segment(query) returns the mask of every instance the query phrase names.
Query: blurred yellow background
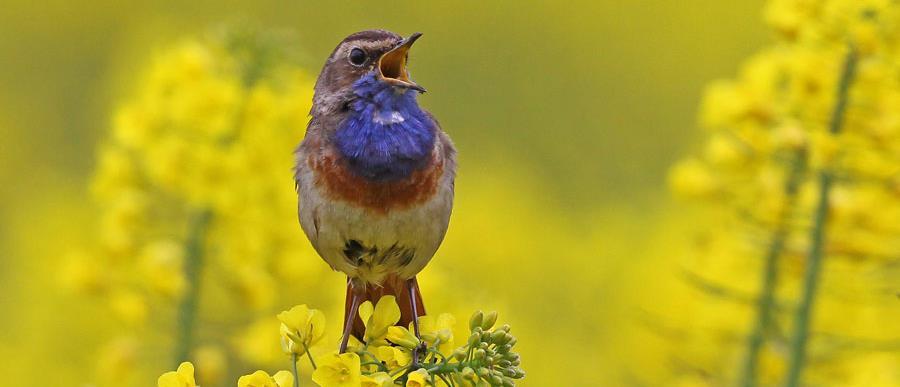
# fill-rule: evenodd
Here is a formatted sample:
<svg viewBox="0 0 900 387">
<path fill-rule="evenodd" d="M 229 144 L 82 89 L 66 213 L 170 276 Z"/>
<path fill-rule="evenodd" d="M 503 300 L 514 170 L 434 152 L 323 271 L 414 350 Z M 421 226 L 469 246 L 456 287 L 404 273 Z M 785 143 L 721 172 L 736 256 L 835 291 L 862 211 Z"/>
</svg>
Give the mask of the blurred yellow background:
<svg viewBox="0 0 900 387">
<path fill-rule="evenodd" d="M 92 199 L 89 190 L 102 146 L 109 139 L 118 110 L 139 102 L 145 75 L 165 53 L 226 26 L 244 26 L 288 36 L 294 61 L 302 73 L 291 96 L 301 102 L 328 53 L 346 34 L 379 27 L 405 35 L 417 31 L 425 34 L 411 53 L 411 73 L 429 91 L 419 99 L 453 138 L 461 154 L 456 205 L 446 242 L 421 278 L 429 311 L 454 312 L 461 321 L 474 309 L 496 309 L 517 335 L 527 377 L 522 385 L 730 385 L 735 372 L 725 371 L 723 380 L 703 374 L 722 370 L 690 363 L 739 364 L 741 344 L 726 353 L 711 332 L 708 342 L 694 340 L 682 359 L 660 353 L 678 351 L 679 328 L 697 325 L 690 314 L 663 316 L 646 311 L 648 297 L 678 314 L 678 303 L 695 295 L 653 293 L 660 278 L 684 279 L 669 260 L 689 243 L 689 230 L 717 227 L 696 222 L 695 212 L 670 199 L 665 180 L 670 167 L 701 143 L 696 117 L 704 86 L 714 79 L 732 77 L 745 59 L 770 42 L 771 35 L 762 20 L 763 1 L 591 1 L 565 2 L 468 1 L 451 3 L 263 1 L 128 2 L 35 2 L 6 0 L 0 16 L 0 192 L 0 309 L 0 374 L 13 385 L 145 385 L 174 366 L 173 303 L 153 303 L 145 323 L 124 322 L 102 301 L 70 291 L 61 273 L 70 255 L 95 243 L 104 202 Z M 337 330 L 344 288 L 342 275 L 332 272 L 303 246 L 302 269 L 312 272 L 282 278 L 271 299 L 248 308 L 201 307 L 196 330 L 214 363 L 228 365 L 219 385 L 233 385 L 233 377 L 259 368 L 284 369 L 286 359 L 235 355 L 254 321 L 303 302 L 327 311 L 331 333 Z M 722 320 L 735 321 L 728 335 L 744 337 L 752 322 L 750 308 L 724 309 Z M 301 122 L 276 151 L 288 156 L 305 129 Z M 736 282 L 757 284 L 757 262 L 753 263 Z M 265 173 L 283 176 L 283 190 L 293 195 L 289 169 Z M 668 332 L 651 339 L 630 332 L 636 328 Z M 286 223 L 282 232 L 303 241 L 299 226 Z M 227 296 L 203 294 L 200 302 L 219 303 Z M 118 366 L 133 376 L 110 375 Z"/>
</svg>

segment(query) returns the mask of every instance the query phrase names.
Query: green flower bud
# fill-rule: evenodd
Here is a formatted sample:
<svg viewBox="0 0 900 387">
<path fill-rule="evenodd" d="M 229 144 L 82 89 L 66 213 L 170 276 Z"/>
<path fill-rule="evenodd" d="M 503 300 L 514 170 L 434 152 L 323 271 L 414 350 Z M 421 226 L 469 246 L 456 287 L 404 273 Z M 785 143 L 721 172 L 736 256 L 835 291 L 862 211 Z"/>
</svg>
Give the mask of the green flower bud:
<svg viewBox="0 0 900 387">
<path fill-rule="evenodd" d="M 492 328 L 496 322 L 499 314 L 495 311 L 491 311 L 484 315 L 482 321 L 480 325 L 484 330 L 488 330 Z"/>
<path fill-rule="evenodd" d="M 483 349 L 479 349 L 481 348 L 474 350 L 474 358 L 477 360 L 482 360 L 486 358 L 486 351 Z"/>
<path fill-rule="evenodd" d="M 492 375 L 490 379 L 490 382 L 492 386 L 502 386 L 503 382 L 502 376 Z"/>
<path fill-rule="evenodd" d="M 481 338 L 480 334 L 476 333 L 474 333 L 469 337 L 468 342 L 468 346 L 470 347 L 474 347 L 479 343 Z"/>
<path fill-rule="evenodd" d="M 469 323 L 470 330 L 474 330 L 476 327 L 480 327 L 482 324 L 484 316 L 482 311 L 476 311 L 471 317 Z"/>
<path fill-rule="evenodd" d="M 495 344 L 501 345 L 508 341 L 506 338 L 507 334 L 506 332 L 502 331 L 495 331 L 491 333 L 489 341 Z"/>
<path fill-rule="evenodd" d="M 490 371 L 485 367 L 479 367 L 476 372 L 479 377 L 482 378 L 488 378 L 490 375 Z"/>
<path fill-rule="evenodd" d="M 470 381 L 475 379 L 476 375 L 474 370 L 470 367 L 464 367 L 464 368 L 461 373 L 462 373 L 463 378 Z"/>
<path fill-rule="evenodd" d="M 462 348 L 458 348 L 450 355 L 458 361 L 462 361 L 466 358 L 467 354 L 465 350 Z"/>
</svg>

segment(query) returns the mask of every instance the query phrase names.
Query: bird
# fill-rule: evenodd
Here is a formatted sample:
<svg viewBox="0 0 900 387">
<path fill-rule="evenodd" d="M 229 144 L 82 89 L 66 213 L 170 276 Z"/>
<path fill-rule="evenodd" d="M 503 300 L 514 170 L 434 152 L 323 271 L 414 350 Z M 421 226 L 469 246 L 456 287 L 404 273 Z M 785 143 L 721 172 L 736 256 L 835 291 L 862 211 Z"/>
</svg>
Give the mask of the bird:
<svg viewBox="0 0 900 387">
<path fill-rule="evenodd" d="M 339 351 L 346 352 L 350 335 L 363 340 L 365 327 L 356 311 L 364 301 L 375 303 L 383 296 L 394 295 L 401 312 L 400 326 L 413 326 L 415 336 L 420 337 L 418 319 L 426 313 L 416 275 L 429 263 L 441 244 L 448 229 L 453 202 L 456 171 L 456 149 L 435 118 L 418 104 L 418 97 L 427 90 L 411 79 L 407 66 L 409 49 L 423 34 L 417 32 L 406 37 L 384 30 L 366 30 L 349 35 L 338 44 L 326 61 L 316 81 L 306 134 L 295 151 L 294 179 L 298 196 L 298 213 L 300 226 L 319 256 L 333 269 L 347 275 L 344 321 Z"/>
</svg>

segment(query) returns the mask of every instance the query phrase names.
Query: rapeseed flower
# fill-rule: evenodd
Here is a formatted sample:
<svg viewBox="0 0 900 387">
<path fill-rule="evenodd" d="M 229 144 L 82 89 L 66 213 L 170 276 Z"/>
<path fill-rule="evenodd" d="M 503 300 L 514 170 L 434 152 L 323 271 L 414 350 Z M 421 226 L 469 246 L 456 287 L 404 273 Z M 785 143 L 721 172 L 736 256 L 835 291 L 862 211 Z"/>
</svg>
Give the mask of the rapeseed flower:
<svg viewBox="0 0 900 387">
<path fill-rule="evenodd" d="M 385 333 L 376 337 L 381 344 L 360 342 L 347 353 L 334 353 L 318 356 L 308 351 L 288 351 L 293 372 L 281 371 L 272 376 L 262 371 L 243 376 L 238 381 L 239 387 L 286 387 L 301 379 L 300 370 L 297 366 L 300 357 L 307 356 L 313 369 L 311 376 L 313 382 L 323 387 L 348 386 L 364 386 L 379 387 L 401 385 L 421 387 L 428 386 L 515 386 L 515 381 L 524 377 L 524 373 L 519 367 L 521 361 L 519 355 L 512 351 L 518 340 L 510 333 L 509 324 L 495 327 L 498 316 L 497 312 L 483 313 L 478 311 L 469 320 L 470 335 L 465 345 L 455 348 L 441 346 L 443 340 L 451 341 L 450 331 L 455 320 L 452 315 L 443 314 L 436 321 L 424 316 L 432 340 L 422 341 L 404 327 L 390 325 L 384 328 Z M 286 331 L 291 332 L 287 340 L 305 345 L 313 338 L 321 336 L 324 329 L 324 316 L 320 311 L 301 305 L 279 314 L 283 343 Z M 383 322 L 394 321 L 394 310 L 398 308 L 393 296 L 383 296 L 374 306 L 360 307 L 360 316 L 380 330 Z M 193 365 L 185 362 L 178 371 L 164 374 L 159 380 L 182 380 L 189 373 L 193 384 Z M 222 353 L 210 348 L 200 358 L 211 367 L 220 367 L 223 362 L 217 359 Z M 215 370 L 213 374 L 221 374 L 223 370 Z"/>
<path fill-rule="evenodd" d="M 357 387 L 361 384 L 360 357 L 355 353 L 346 353 L 342 354 L 332 354 L 321 359 L 320 363 L 312 375 L 312 380 L 321 386 L 336 387 Z"/>
<path fill-rule="evenodd" d="M 386 344 L 385 340 L 390 328 L 399 321 L 401 314 L 399 307 L 394 296 L 385 296 L 379 300 L 374 307 L 370 301 L 363 302 L 359 308 L 359 315 L 366 327 L 364 337 L 367 343 L 375 344 L 379 343 Z"/>
<path fill-rule="evenodd" d="M 319 341 L 323 336 L 325 329 L 325 318 L 323 313 L 316 309 L 310 309 L 305 305 L 299 305 L 279 314 L 278 318 L 281 323 L 282 346 L 286 353 L 302 354 Z"/>
<path fill-rule="evenodd" d="M 275 374 L 270 376 L 268 373 L 260 370 L 248 375 L 241 376 L 238 380 L 237 387 L 290 387 L 293 385 L 294 381 L 293 375 L 287 371 L 280 371 Z"/>
<path fill-rule="evenodd" d="M 890 280 L 859 278 L 858 271 L 896 275 L 900 236 L 895 220 L 900 214 L 900 196 L 896 188 L 900 169 L 900 125 L 894 104 L 900 91 L 900 41 L 897 37 L 900 5 L 882 0 L 769 0 L 763 17 L 778 34 L 776 43 L 750 58 L 734 79 L 715 81 L 708 87 L 700 110 L 700 120 L 709 135 L 703 151 L 674 165 L 669 179 L 673 191 L 702 203 L 710 219 L 692 240 L 692 250 L 677 262 L 684 291 L 667 291 L 673 300 L 699 299 L 689 313 L 694 321 L 673 321 L 655 329 L 676 348 L 669 356 L 682 364 L 666 382 L 691 380 L 700 374 L 711 384 L 769 385 L 783 380 L 787 386 L 821 382 L 825 373 L 834 371 L 833 359 L 875 359 L 875 353 L 851 350 L 865 342 L 890 342 L 900 337 L 900 329 L 876 329 L 891 313 Z M 827 381 L 846 385 L 852 378 L 837 373 Z M 860 285 L 875 280 L 880 291 Z M 685 305 L 675 306 L 684 315 Z M 855 294 L 851 302 L 843 294 Z M 842 317 L 824 318 L 836 312 Z M 759 273 L 756 279 L 745 273 Z"/>
<path fill-rule="evenodd" d="M 429 382 L 429 376 L 428 372 L 424 369 L 420 368 L 415 371 L 411 372 L 408 377 L 405 387 L 425 387 L 429 385 L 433 385 Z"/>
<path fill-rule="evenodd" d="M 99 206 L 97 244 L 77 247 L 62 266 L 60 276 L 68 289 L 98 300 L 129 327 L 141 327 L 145 342 L 153 351 L 138 353 L 133 371 L 154 366 L 157 359 L 181 362 L 209 352 L 194 352 L 211 341 L 230 344 L 219 348 L 222 358 L 237 358 L 258 366 L 269 365 L 257 362 L 277 358 L 277 347 L 241 340 L 263 318 L 270 316 L 283 297 L 297 291 L 311 292 L 317 283 L 308 280 L 329 269 L 320 263 L 296 226 L 296 195 L 284 179 L 292 164 L 292 148 L 302 138 L 311 101 L 313 79 L 293 61 L 278 38 L 250 31 L 226 30 L 208 37 L 183 40 L 150 60 L 149 69 L 136 76 L 134 95 L 123 102 L 112 118 L 109 134 L 98 147 L 96 168 L 89 187 Z M 310 347 L 320 341 L 322 323 L 314 324 L 316 331 L 296 330 Z M 218 329 L 202 329 L 207 324 L 214 324 Z M 100 376 L 99 380 L 122 380 Z M 218 316 L 236 316 L 224 321 Z M 158 336 L 173 338 L 161 341 Z"/>
<path fill-rule="evenodd" d="M 178 366 L 177 370 L 168 372 L 160 376 L 157 383 L 158 387 L 197 387 L 194 376 L 194 366 L 189 362 L 183 362 Z"/>
</svg>

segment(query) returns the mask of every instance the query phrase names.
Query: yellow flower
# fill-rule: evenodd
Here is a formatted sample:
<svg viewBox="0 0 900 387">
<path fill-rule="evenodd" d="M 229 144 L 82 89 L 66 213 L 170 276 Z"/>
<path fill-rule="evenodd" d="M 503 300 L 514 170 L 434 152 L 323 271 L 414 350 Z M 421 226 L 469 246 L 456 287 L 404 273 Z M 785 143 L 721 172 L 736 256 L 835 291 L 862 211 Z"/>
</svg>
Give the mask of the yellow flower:
<svg viewBox="0 0 900 387">
<path fill-rule="evenodd" d="M 148 311 L 145 299 L 139 294 L 130 290 L 118 290 L 110 294 L 109 304 L 114 313 L 125 322 L 131 324 L 139 324 L 145 321 Z"/>
<path fill-rule="evenodd" d="M 194 351 L 194 358 L 198 367 L 198 377 L 204 385 L 220 385 L 224 379 L 228 374 L 227 358 L 225 353 L 222 348 L 211 346 L 203 346 Z"/>
<path fill-rule="evenodd" d="M 261 370 L 253 373 L 253 374 L 241 376 L 238 380 L 238 387 L 290 387 L 293 383 L 293 375 L 287 371 L 279 371 L 273 376 L 271 376 L 267 373 Z"/>
<path fill-rule="evenodd" d="M 333 354 L 322 359 L 317 368 L 312 374 L 312 380 L 320 386 L 329 387 L 357 387 L 361 384 L 360 359 L 358 355 L 354 353 L 345 353 L 343 354 Z"/>
<path fill-rule="evenodd" d="M 699 197 L 701 198 L 709 196 L 717 191 L 718 187 L 717 179 L 706 165 L 698 160 L 694 159 L 687 159 L 674 166 L 670 172 L 669 178 L 669 182 L 674 192 L 689 197 Z"/>
<path fill-rule="evenodd" d="M 176 371 L 171 371 L 161 375 L 158 379 L 158 387 L 197 387 L 194 376 L 194 366 L 188 362 L 184 362 L 179 365 Z"/>
<path fill-rule="evenodd" d="M 389 326 L 386 339 L 390 342 L 408 349 L 412 349 L 419 345 L 420 341 L 414 334 L 404 327 L 394 326 Z"/>
<path fill-rule="evenodd" d="M 424 369 L 420 368 L 415 371 L 410 373 L 407 380 L 406 387 L 424 387 L 430 385 L 428 380 L 429 376 L 428 372 Z"/>
<path fill-rule="evenodd" d="M 303 354 L 313 345 L 321 339 L 325 330 L 325 316 L 320 310 L 308 308 L 306 304 L 295 306 L 287 311 L 282 312 L 278 314 L 278 318 L 281 322 L 280 330 L 282 337 L 282 347 L 286 353 Z"/>
<path fill-rule="evenodd" d="M 185 291 L 187 284 L 183 274 L 184 250 L 178 242 L 168 239 L 164 239 L 150 243 L 144 247 L 140 258 L 142 274 L 147 280 L 149 287 L 166 297 L 177 299 Z"/>
<path fill-rule="evenodd" d="M 389 387 L 394 386 L 393 380 L 390 375 L 384 372 L 379 372 L 369 375 L 361 375 L 361 382 L 360 386 L 365 387 Z"/>
<path fill-rule="evenodd" d="M 438 342 L 438 350 L 442 353 L 449 353 L 453 348 L 453 330 L 457 320 L 449 313 L 444 313 L 435 318 L 427 315 L 419 318 L 420 333 L 422 338 L 429 346 L 433 346 Z"/>
<path fill-rule="evenodd" d="M 359 314 L 366 327 L 364 338 L 367 343 L 371 345 L 375 344 L 379 345 L 384 344 L 384 338 L 388 331 L 388 327 L 392 326 L 398 322 L 401 316 L 399 307 L 394 296 L 383 296 L 373 308 L 372 303 L 367 301 L 359 307 Z"/>
<path fill-rule="evenodd" d="M 380 346 L 375 349 L 374 353 L 383 364 L 390 369 L 395 369 L 407 366 L 411 361 L 411 357 L 409 353 L 397 347 L 391 346 Z"/>
<path fill-rule="evenodd" d="M 72 251 L 66 255 L 59 274 L 59 279 L 65 287 L 79 293 L 88 294 L 98 294 L 104 291 L 109 285 L 109 279 L 98 261 L 97 263 L 94 257 L 83 251 Z"/>
</svg>

